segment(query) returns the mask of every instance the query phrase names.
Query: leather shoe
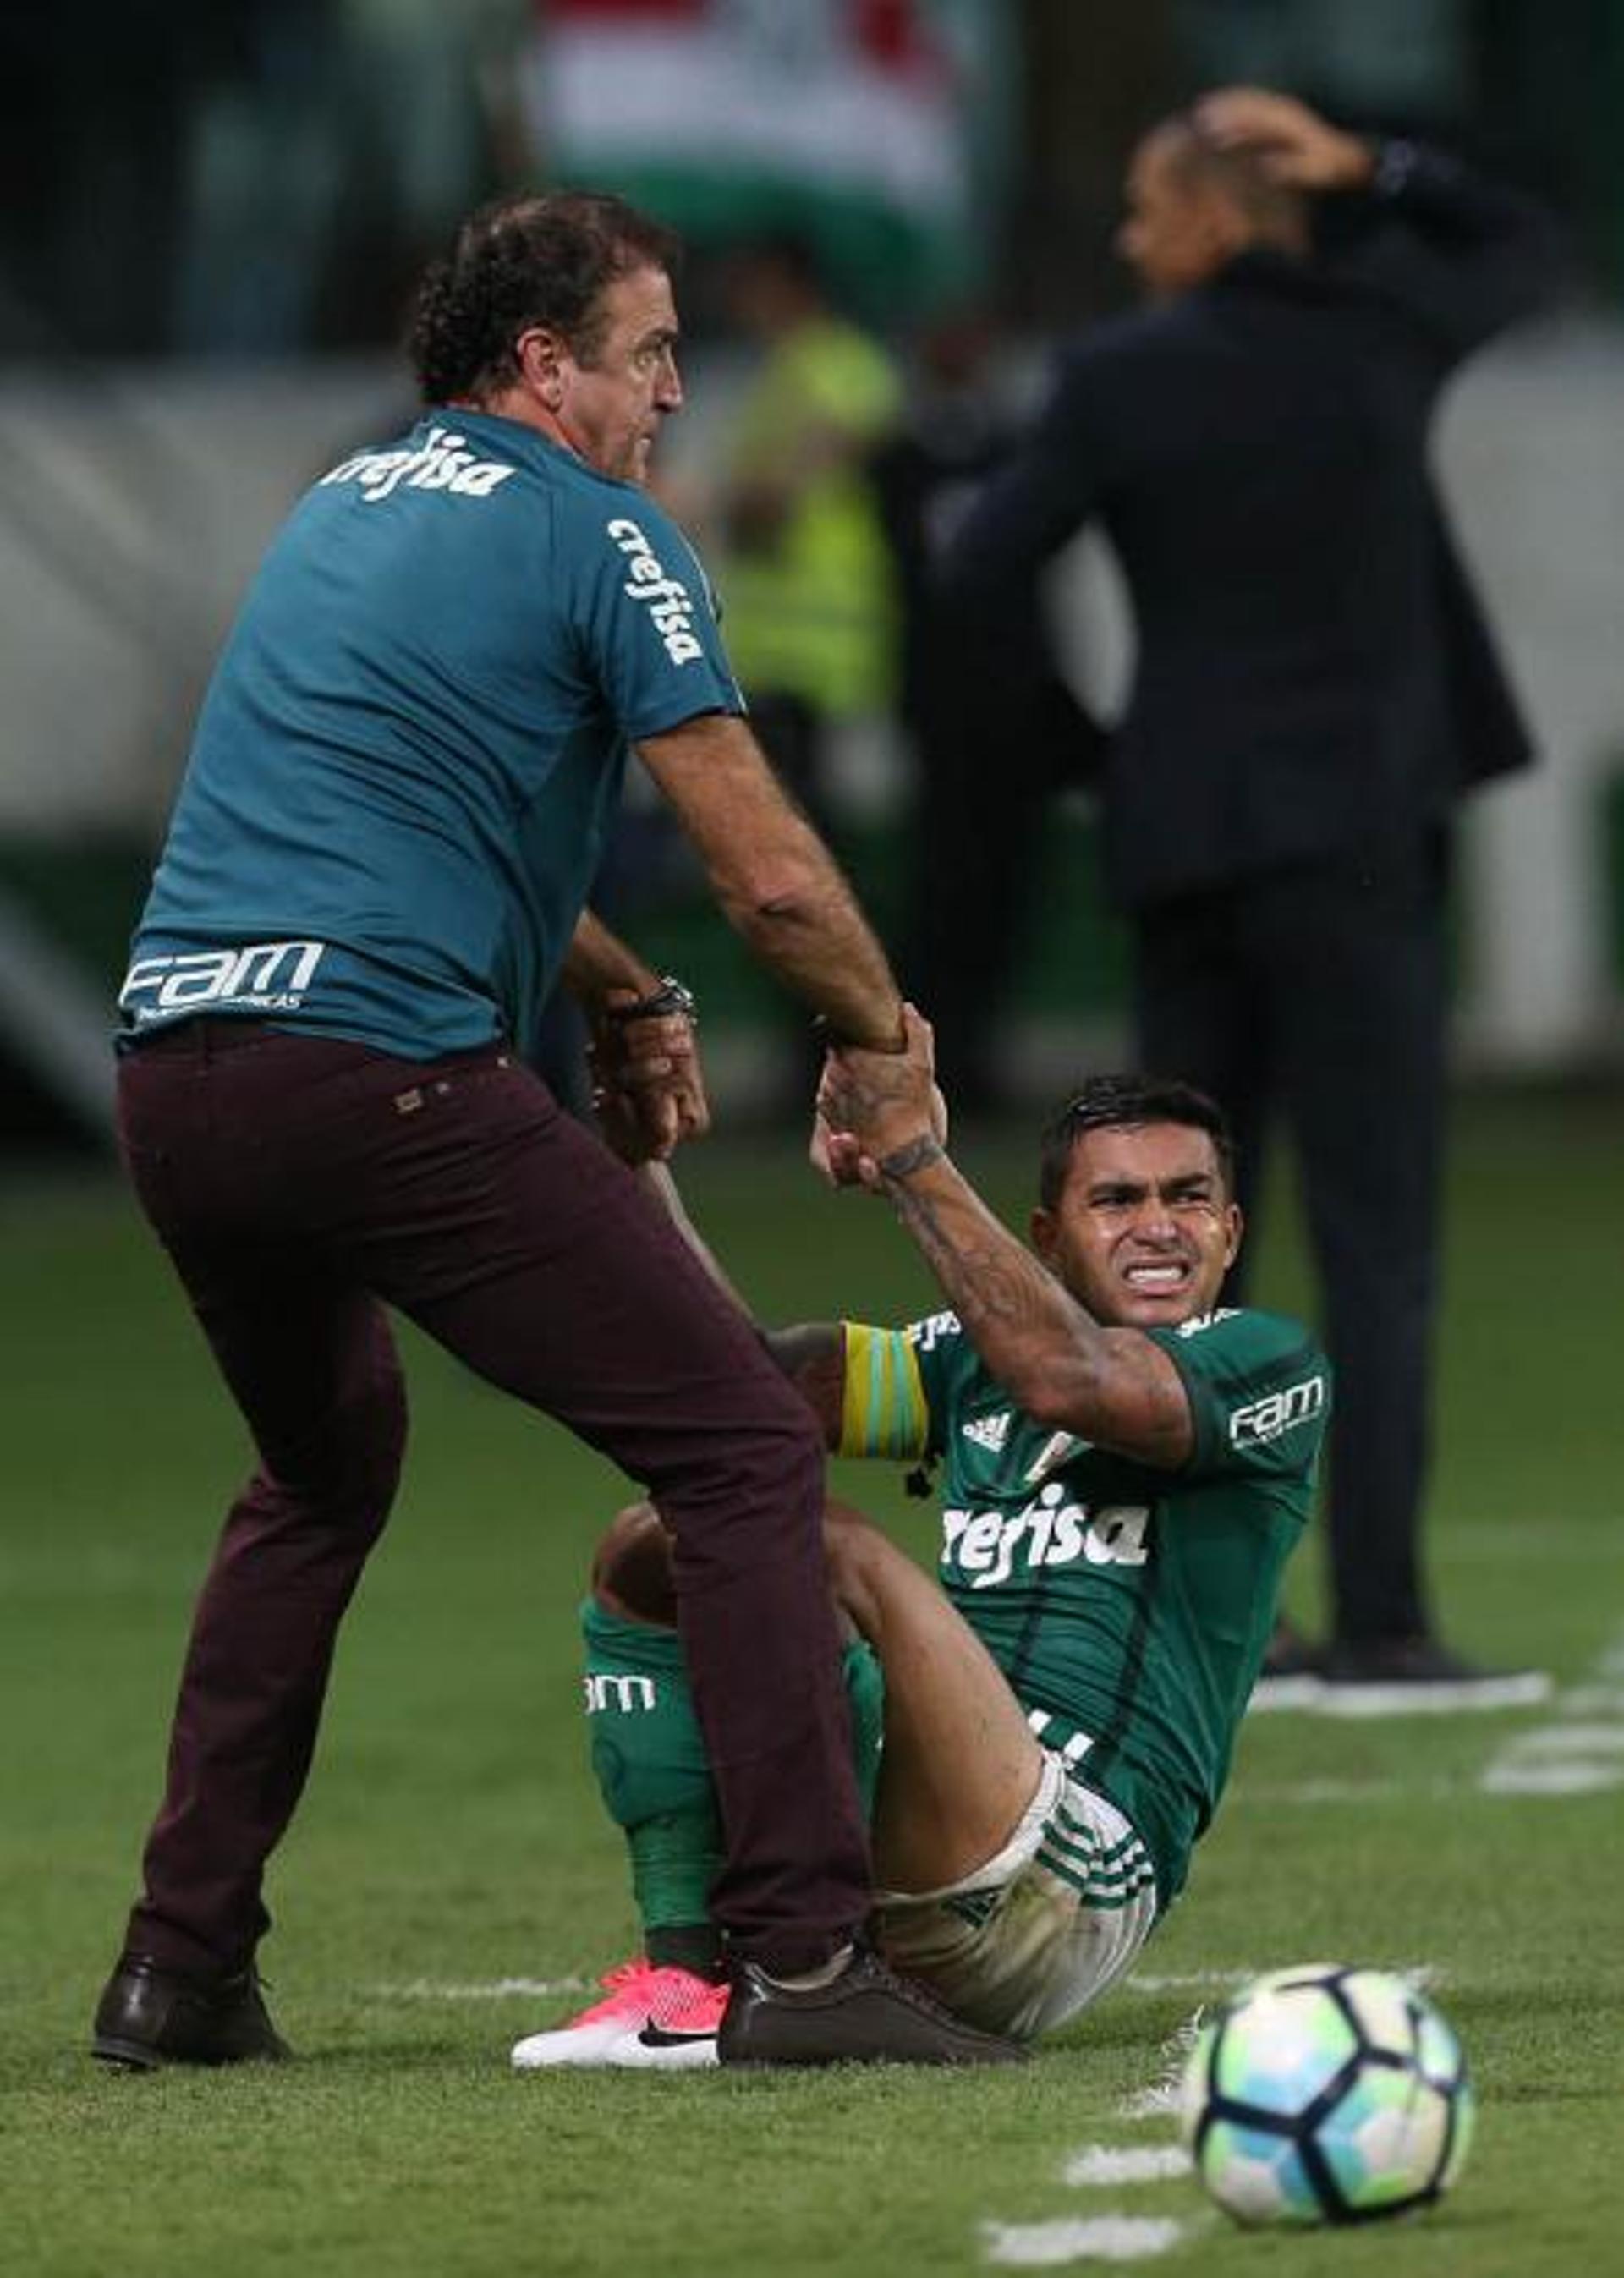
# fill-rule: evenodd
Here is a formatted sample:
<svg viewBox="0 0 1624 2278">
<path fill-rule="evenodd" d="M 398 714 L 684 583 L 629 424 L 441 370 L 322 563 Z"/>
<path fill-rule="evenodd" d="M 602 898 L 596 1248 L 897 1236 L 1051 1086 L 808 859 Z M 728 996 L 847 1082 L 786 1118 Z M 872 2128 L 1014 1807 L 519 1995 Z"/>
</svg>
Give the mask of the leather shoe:
<svg viewBox="0 0 1624 2278">
<path fill-rule="evenodd" d="M 265 2008 L 256 1972 L 251 1966 L 232 1973 L 189 1973 L 168 1968 L 148 1954 L 125 1954 L 103 1989 L 94 2020 L 91 2052 L 99 2060 L 131 2070 L 151 2070 L 172 2063 L 211 2065 L 286 2059 L 292 2052 L 277 2032 Z"/>
<path fill-rule="evenodd" d="M 831 1982 L 811 1989 L 781 1986 L 752 1962 L 739 1964 L 718 2033 L 717 2053 L 722 2065 L 819 2065 L 851 2061 L 884 2061 L 958 2065 L 1018 2062 L 1027 2052 L 1012 2041 L 980 2030 L 958 2020 L 919 1984 L 891 1970 L 875 1953 L 858 1946 Z"/>
</svg>

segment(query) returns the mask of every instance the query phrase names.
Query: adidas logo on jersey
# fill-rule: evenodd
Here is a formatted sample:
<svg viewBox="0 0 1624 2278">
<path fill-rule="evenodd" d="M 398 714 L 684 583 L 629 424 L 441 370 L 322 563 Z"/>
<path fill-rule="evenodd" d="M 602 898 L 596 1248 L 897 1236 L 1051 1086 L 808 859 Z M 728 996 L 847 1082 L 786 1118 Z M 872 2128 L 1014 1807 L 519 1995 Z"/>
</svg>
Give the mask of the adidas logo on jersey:
<svg viewBox="0 0 1624 2278">
<path fill-rule="evenodd" d="M 991 1416 L 970 1420 L 962 1426 L 962 1436 L 974 1444 L 993 1453 L 1002 1452 L 1007 1441 L 1011 1421 L 1010 1410 L 1003 1410 Z"/>
</svg>

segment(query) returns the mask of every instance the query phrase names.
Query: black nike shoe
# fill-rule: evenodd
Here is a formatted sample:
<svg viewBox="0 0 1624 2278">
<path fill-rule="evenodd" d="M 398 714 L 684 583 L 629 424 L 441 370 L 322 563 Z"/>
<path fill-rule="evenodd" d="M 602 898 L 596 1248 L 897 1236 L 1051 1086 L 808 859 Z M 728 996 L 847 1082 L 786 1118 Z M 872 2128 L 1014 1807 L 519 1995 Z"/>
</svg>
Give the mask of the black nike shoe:
<svg viewBox="0 0 1624 2278">
<path fill-rule="evenodd" d="M 960 2022 L 921 1985 L 894 1972 L 873 1952 L 858 1947 L 827 1985 L 796 1990 L 776 1984 L 754 1962 L 738 1965 L 718 2036 L 718 2052 L 722 2065 L 822 2065 L 843 2062 L 892 2062 L 944 2065 L 999 2064 L 1023 2061 L 1026 2052 L 1013 2042 Z"/>
<path fill-rule="evenodd" d="M 251 1967 L 231 1973 L 191 1973 L 171 1969 L 147 1954 L 125 1955 L 105 1985 L 94 2018 L 91 2054 L 107 2065 L 146 2072 L 171 2064 L 220 2065 L 255 2060 L 280 2060 L 291 2055 L 265 2010 L 257 1974 Z"/>
</svg>

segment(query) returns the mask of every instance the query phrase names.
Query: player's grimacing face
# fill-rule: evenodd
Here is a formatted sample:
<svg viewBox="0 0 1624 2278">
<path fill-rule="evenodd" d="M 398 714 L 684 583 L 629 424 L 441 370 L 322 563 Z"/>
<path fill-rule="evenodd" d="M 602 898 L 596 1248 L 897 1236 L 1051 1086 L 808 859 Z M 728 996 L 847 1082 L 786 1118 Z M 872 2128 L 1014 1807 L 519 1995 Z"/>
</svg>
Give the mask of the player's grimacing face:
<svg viewBox="0 0 1624 2278">
<path fill-rule="evenodd" d="M 601 325 L 588 363 L 566 352 L 560 365 L 563 391 L 557 415 L 560 429 L 572 447 L 600 472 L 639 485 L 646 482 L 653 441 L 662 419 L 682 407 L 682 389 L 675 359 L 678 329 L 670 280 L 664 270 L 645 266 L 612 281 L 600 298 Z"/>
<path fill-rule="evenodd" d="M 1056 1208 L 1033 1212 L 1031 1233 L 1037 1253 L 1091 1314 L 1107 1326 L 1170 1326 L 1212 1310 L 1240 1239 L 1240 1212 L 1230 1197 L 1211 1136 L 1197 1128 L 1170 1123 L 1084 1130 L 1073 1149 L 1068 1177 Z"/>
</svg>

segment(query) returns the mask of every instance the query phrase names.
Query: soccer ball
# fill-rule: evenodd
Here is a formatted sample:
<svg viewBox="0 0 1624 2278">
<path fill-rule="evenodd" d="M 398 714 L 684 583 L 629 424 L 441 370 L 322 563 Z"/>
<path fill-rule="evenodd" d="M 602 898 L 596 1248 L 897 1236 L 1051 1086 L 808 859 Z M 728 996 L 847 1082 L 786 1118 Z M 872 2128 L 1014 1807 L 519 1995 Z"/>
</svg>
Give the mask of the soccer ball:
<svg viewBox="0 0 1624 2278">
<path fill-rule="evenodd" d="M 1180 2098 L 1183 2134 L 1205 2190 L 1244 2225 L 1352 2223 L 1397 2214 L 1437 2200 L 1459 2175 L 1473 2133 L 1474 2098 L 1458 2039 L 1434 2005 L 1399 1976 L 1368 1968 L 1308 1964 L 1255 1979 L 1203 2026 L 1186 2066 Z"/>
</svg>

